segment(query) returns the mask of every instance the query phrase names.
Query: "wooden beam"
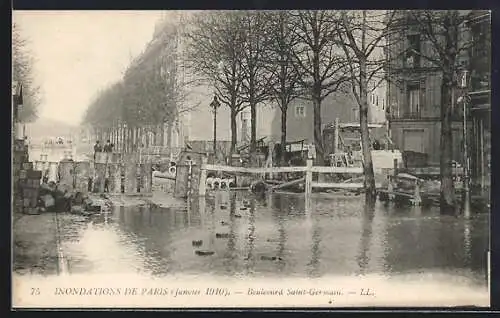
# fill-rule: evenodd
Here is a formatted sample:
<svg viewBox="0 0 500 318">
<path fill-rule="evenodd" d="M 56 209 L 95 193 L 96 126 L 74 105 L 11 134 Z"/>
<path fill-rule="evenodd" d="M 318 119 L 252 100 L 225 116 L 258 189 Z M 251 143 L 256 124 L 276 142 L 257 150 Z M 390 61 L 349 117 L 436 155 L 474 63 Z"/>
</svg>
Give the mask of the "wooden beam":
<svg viewBox="0 0 500 318">
<path fill-rule="evenodd" d="M 324 166 L 313 166 L 312 168 L 312 172 L 327 173 L 337 173 L 356 174 L 363 174 L 363 168 L 361 167 L 344 167 Z"/>
<path fill-rule="evenodd" d="M 291 181 L 279 184 L 272 187 L 273 190 L 277 189 L 281 189 L 286 187 L 301 183 L 302 182 L 304 182 L 305 178 L 301 178 Z"/>
<path fill-rule="evenodd" d="M 359 189 L 364 188 L 364 184 L 362 183 L 337 183 L 317 182 L 313 182 L 312 185 L 313 188 L 326 188 L 347 189 Z M 379 188 L 381 187 L 381 184 L 376 184 L 376 187 Z"/>
<path fill-rule="evenodd" d="M 305 176 L 305 195 L 307 196 L 311 194 L 312 190 L 312 165 L 313 163 L 311 159 L 308 159 L 307 162 L 307 168 Z"/>
<path fill-rule="evenodd" d="M 242 173 L 254 173 L 258 174 L 263 173 L 269 173 L 271 169 L 273 174 L 274 173 L 304 172 L 307 171 L 307 167 L 298 166 L 296 167 L 273 167 L 272 169 L 266 168 L 254 168 L 238 167 L 219 165 L 206 164 L 202 167 L 209 171 L 239 172 Z M 327 173 L 336 173 L 359 174 L 363 174 L 363 167 L 344 167 L 322 166 L 314 166 L 310 168 L 312 172 Z"/>
</svg>

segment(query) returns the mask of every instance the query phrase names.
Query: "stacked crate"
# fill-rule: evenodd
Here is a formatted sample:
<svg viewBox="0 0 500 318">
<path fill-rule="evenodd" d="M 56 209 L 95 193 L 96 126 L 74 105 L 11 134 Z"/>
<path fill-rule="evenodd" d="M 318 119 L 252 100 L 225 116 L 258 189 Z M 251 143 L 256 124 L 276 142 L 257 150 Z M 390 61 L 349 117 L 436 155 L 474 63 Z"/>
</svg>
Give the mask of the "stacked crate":
<svg viewBox="0 0 500 318">
<path fill-rule="evenodd" d="M 28 161 L 28 148 L 25 144 L 23 138 L 14 140 L 12 156 L 13 156 L 12 161 L 13 194 L 14 206 L 17 211 L 22 211 L 23 204 L 23 200 L 21 183 L 21 179 L 25 179 L 25 172 L 23 169 L 23 164 Z"/>
<path fill-rule="evenodd" d="M 37 214 L 38 212 L 37 206 L 42 175 L 41 171 L 32 170 L 32 163 L 25 163 L 23 171 L 26 178 L 22 179 L 22 183 L 23 207 L 23 212 L 27 214 Z"/>
</svg>

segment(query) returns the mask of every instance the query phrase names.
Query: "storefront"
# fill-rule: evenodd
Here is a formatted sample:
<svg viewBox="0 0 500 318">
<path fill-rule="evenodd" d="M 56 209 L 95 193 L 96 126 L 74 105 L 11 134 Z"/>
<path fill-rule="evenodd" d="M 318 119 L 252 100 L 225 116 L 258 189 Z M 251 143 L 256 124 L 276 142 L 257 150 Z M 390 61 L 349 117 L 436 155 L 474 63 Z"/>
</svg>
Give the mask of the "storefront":
<svg viewBox="0 0 500 318">
<path fill-rule="evenodd" d="M 471 155 L 471 170 L 472 184 L 487 187 L 490 185 L 491 169 L 491 117 L 490 90 L 482 91 L 470 93 L 471 99 L 471 107 L 470 114 L 472 121 L 472 130 L 471 143 L 472 150 Z"/>
</svg>

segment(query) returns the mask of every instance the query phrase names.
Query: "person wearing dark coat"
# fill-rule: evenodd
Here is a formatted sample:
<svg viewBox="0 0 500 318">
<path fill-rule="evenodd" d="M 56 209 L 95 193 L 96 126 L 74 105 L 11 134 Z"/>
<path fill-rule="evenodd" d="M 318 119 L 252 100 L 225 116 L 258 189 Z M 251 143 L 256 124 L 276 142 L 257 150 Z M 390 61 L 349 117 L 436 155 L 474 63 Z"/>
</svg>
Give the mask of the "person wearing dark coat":
<svg viewBox="0 0 500 318">
<path fill-rule="evenodd" d="M 104 147 L 104 152 L 112 152 L 112 147 L 113 147 L 111 143 L 110 144 L 110 140 L 107 140 L 107 142 L 105 146 Z"/>
<path fill-rule="evenodd" d="M 97 140 L 94 146 L 94 162 L 96 158 L 96 153 L 101 152 L 102 152 L 102 146 L 100 144 L 99 140 Z"/>
</svg>

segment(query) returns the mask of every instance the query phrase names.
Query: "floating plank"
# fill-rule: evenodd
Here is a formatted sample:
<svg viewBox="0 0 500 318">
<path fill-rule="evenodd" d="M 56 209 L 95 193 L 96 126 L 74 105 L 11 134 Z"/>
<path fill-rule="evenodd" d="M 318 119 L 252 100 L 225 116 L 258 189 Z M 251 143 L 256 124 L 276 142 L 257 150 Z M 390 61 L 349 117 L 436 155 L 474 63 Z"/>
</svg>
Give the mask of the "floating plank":
<svg viewBox="0 0 500 318">
<path fill-rule="evenodd" d="M 301 178 L 287 182 L 276 185 L 271 188 L 274 190 L 281 189 L 287 187 L 297 184 L 298 184 L 305 181 L 305 178 Z"/>
</svg>

